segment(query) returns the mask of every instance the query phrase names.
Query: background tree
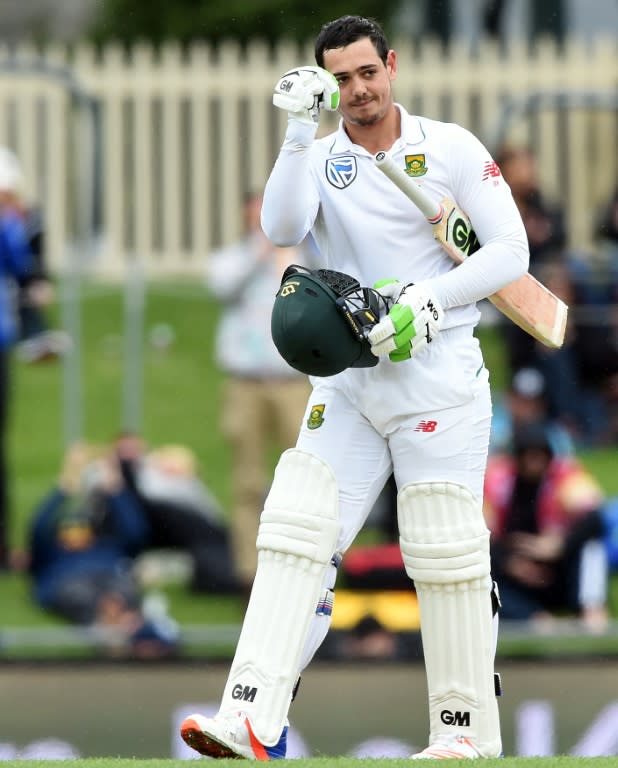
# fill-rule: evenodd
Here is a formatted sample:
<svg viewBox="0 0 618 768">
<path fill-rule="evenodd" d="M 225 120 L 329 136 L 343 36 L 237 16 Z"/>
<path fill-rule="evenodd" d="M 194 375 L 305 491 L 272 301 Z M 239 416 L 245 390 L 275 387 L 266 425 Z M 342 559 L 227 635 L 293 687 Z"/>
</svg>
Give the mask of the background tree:
<svg viewBox="0 0 618 768">
<path fill-rule="evenodd" d="M 215 43 L 224 39 L 234 39 L 242 43 L 256 39 L 262 39 L 272 44 L 283 38 L 303 42 L 314 37 L 323 23 L 350 12 L 376 18 L 384 27 L 387 34 L 393 35 L 394 15 L 401 5 L 401 0 L 357 0 L 351 10 L 349 0 L 314 0 L 310 3 L 299 0 L 172 0 L 108 0 L 100 5 L 90 35 L 97 43 L 113 40 L 125 43 L 142 40 L 158 44 L 172 39 L 184 44 L 202 40 Z"/>
</svg>

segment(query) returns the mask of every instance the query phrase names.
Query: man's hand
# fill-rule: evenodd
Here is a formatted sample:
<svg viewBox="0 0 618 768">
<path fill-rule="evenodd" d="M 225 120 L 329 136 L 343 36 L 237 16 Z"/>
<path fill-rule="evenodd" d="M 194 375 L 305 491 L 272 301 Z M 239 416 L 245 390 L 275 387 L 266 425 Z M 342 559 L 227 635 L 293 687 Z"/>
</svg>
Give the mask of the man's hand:
<svg viewBox="0 0 618 768">
<path fill-rule="evenodd" d="M 392 362 L 397 362 L 408 359 L 417 354 L 429 344 L 437 334 L 442 326 L 444 318 L 444 312 L 439 302 L 428 287 L 421 285 L 410 285 L 403 287 L 396 281 L 381 281 L 374 286 L 382 295 L 395 301 L 388 314 L 371 331 L 368 336 L 372 351 L 378 357 L 388 355 Z"/>
<path fill-rule="evenodd" d="M 320 110 L 325 109 L 329 111 L 337 111 L 340 96 L 338 83 L 335 77 L 326 70 L 316 66 L 304 66 L 286 72 L 276 84 L 273 96 L 273 104 L 279 108 L 286 110 L 291 118 L 314 124 L 318 122 Z"/>
</svg>

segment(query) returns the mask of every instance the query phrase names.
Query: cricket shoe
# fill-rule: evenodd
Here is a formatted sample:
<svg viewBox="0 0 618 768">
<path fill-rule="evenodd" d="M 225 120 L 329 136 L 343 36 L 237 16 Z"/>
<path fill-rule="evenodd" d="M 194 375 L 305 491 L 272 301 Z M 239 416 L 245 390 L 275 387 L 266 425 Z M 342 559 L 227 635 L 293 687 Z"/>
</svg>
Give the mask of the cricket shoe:
<svg viewBox="0 0 618 768">
<path fill-rule="evenodd" d="M 182 738 L 190 747 L 203 755 L 213 758 L 242 758 L 263 761 L 285 758 L 288 726 L 286 725 L 277 744 L 270 746 L 263 745 L 254 734 L 249 718 L 242 712 L 219 714 L 210 719 L 199 714 L 189 715 L 181 724 L 180 733 Z"/>
<path fill-rule="evenodd" d="M 448 736 L 443 736 L 435 743 L 429 746 L 422 751 L 411 756 L 411 759 L 473 759 L 485 757 L 477 748 L 470 739 L 459 735 L 452 735 Z"/>
</svg>

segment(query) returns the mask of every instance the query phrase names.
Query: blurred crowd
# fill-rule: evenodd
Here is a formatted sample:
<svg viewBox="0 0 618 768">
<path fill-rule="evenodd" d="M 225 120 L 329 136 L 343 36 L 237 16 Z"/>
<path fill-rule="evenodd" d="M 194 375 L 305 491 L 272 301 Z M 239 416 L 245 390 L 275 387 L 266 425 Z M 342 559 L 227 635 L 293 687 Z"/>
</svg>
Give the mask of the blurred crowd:
<svg viewBox="0 0 618 768">
<path fill-rule="evenodd" d="M 569 312 L 565 343 L 559 350 L 547 349 L 506 319 L 501 328 L 506 347 L 506 362 L 513 382 L 522 369 L 539 373 L 539 392 L 545 417 L 568 432 L 575 448 L 591 448 L 618 445 L 618 185 L 604 209 L 599 213 L 595 228 L 595 248 L 589 253 L 575 252 L 568 247 L 567 222 L 563 211 L 543 194 L 535 154 L 527 147 L 510 147 L 502 150 L 495 159 L 512 191 L 525 225 L 530 246 L 530 272 L 567 303 Z"/>
<path fill-rule="evenodd" d="M 28 362 L 57 358 L 69 348 L 70 342 L 66 334 L 50 329 L 46 313 L 47 308 L 53 299 L 53 285 L 45 269 L 44 252 L 44 226 L 40 210 L 26 200 L 24 193 L 24 179 L 20 163 L 16 155 L 8 147 L 0 146 L 0 572 L 9 568 L 10 477 L 8 475 L 6 442 L 10 411 L 12 379 L 12 355 L 15 345 L 21 358 Z"/>
<path fill-rule="evenodd" d="M 221 306 L 214 361 L 224 378 L 220 433 L 231 449 L 233 500 L 227 515 L 200 477 L 198 458 L 183 445 L 148 447 L 140 435 L 122 434 L 105 447 L 79 443 L 68 448 L 52 488 L 34 511 L 24 565 L 32 580 L 34 601 L 43 609 L 90 630 L 104 652 L 115 656 L 168 657 L 179 651 L 179 633 L 160 596 L 153 600 L 152 586 L 177 576 L 195 592 L 248 596 L 255 570 L 257 527 L 270 476 L 269 463 L 277 452 L 293 445 L 306 406 L 308 381 L 282 361 L 270 338 L 270 312 L 283 270 L 291 263 L 320 266 L 310 243 L 287 249 L 275 248 L 265 237 L 259 224 L 261 193 L 251 193 L 244 202 L 242 238 L 208 256 L 203 286 Z M 530 245 L 530 271 L 570 306 L 565 345 L 557 351 L 542 346 L 513 324 L 499 318 L 508 384 L 504 392 L 494 392 L 494 413 L 485 494 L 486 519 L 491 532 L 495 576 L 503 595 L 503 619 L 544 622 L 555 616 L 573 616 L 592 632 L 602 631 L 608 622 L 608 575 L 618 567 L 618 501 L 610 498 L 576 456 L 581 449 L 618 446 L 618 187 L 598 218 L 594 254 L 571 251 L 564 212 L 544 195 L 534 154 L 528 147 L 506 147 L 495 157 L 522 214 Z M 0 434 L 5 433 L 11 347 L 28 363 L 57 358 L 70 349 L 70 339 L 50 327 L 45 310 L 53 299 L 53 284 L 45 268 L 42 211 L 24 201 L 21 169 L 15 154 L 0 146 L 0 248 L 3 277 L 0 295 Z M 386 487 L 372 515 L 381 540 L 377 546 L 354 547 L 343 560 L 342 587 L 386 595 L 375 613 L 354 609 L 355 622 L 340 648 L 356 655 L 403 655 L 416 647 L 415 641 L 397 640 L 380 618 L 402 615 L 399 603 L 390 606 L 388 595 L 410 589 L 398 548 L 393 481 Z M 0 436 L 0 568 L 9 568 L 7 478 Z"/>
<path fill-rule="evenodd" d="M 231 553 L 228 530 L 221 507 L 200 477 L 197 460 L 191 449 L 174 443 L 149 449 L 137 434 L 121 434 L 110 446 L 101 446 L 80 442 L 68 447 L 56 481 L 34 511 L 23 565 L 31 578 L 34 599 L 41 608 L 78 626 L 88 628 L 101 651 L 116 657 L 161 658 L 176 654 L 179 643 L 178 628 L 166 611 L 165 598 L 155 587 L 177 580 L 192 591 L 213 594 L 237 594 L 240 585 Z"/>
</svg>

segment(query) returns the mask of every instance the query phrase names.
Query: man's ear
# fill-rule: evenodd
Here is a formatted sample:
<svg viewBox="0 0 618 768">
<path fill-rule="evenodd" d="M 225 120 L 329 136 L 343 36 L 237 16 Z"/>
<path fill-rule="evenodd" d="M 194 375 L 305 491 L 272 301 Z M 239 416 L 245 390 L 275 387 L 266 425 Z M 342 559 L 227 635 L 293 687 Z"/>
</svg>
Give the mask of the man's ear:
<svg viewBox="0 0 618 768">
<path fill-rule="evenodd" d="M 389 77 L 391 81 L 395 80 L 397 75 L 397 53 L 392 49 L 388 51 L 386 61 L 386 66 Z"/>
</svg>

